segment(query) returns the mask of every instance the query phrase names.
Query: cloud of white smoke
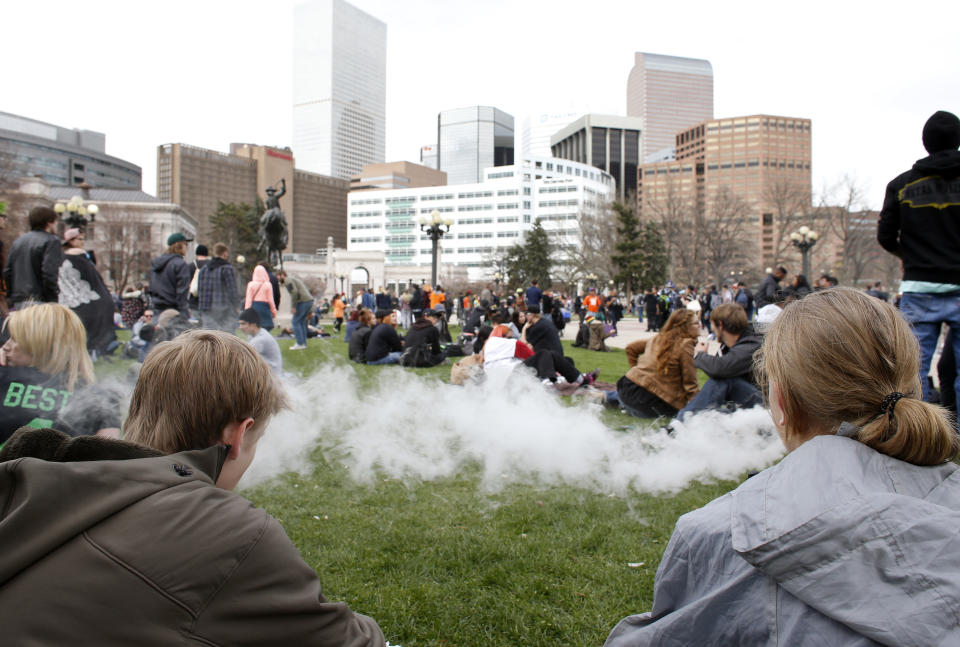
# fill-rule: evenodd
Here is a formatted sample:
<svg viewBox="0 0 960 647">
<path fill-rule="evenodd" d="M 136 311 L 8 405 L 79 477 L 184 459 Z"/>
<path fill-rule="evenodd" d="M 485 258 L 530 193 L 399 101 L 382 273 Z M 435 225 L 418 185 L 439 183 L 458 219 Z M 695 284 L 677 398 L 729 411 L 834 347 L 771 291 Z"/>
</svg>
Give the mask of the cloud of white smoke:
<svg viewBox="0 0 960 647">
<path fill-rule="evenodd" d="M 309 453 L 319 445 L 327 456 L 342 461 L 357 482 L 370 482 L 378 475 L 413 482 L 454 476 L 468 464 L 480 465 L 484 490 L 495 491 L 506 484 L 534 482 L 547 485 L 571 485 L 611 494 L 624 494 L 632 490 L 654 493 L 679 491 L 692 481 L 734 478 L 751 469 L 762 469 L 781 457 L 784 451 L 767 412 L 759 408 L 728 414 L 706 412 L 674 425 L 674 436 L 638 425 L 626 431 L 611 430 L 601 420 L 598 405 L 580 401 L 568 406 L 529 375 L 515 372 L 505 379 L 458 387 L 392 367 L 384 367 L 375 385 L 362 388 L 351 366 L 329 365 L 302 381 L 287 381 L 293 409 L 278 415 L 271 422 L 242 485 L 252 486 L 286 471 L 309 471 Z"/>
</svg>

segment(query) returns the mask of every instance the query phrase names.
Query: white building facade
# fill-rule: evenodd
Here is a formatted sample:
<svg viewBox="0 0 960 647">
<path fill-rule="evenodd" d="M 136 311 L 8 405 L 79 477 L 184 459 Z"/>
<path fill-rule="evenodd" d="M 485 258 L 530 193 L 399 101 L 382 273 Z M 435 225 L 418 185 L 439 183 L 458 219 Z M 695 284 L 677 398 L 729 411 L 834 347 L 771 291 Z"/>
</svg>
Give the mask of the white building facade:
<svg viewBox="0 0 960 647">
<path fill-rule="evenodd" d="M 438 114 L 437 169 L 446 172 L 448 184 L 455 185 L 482 182 L 485 169 L 495 166 L 506 166 L 514 164 L 514 117 L 494 107 L 484 106 L 473 106 L 445 111 Z"/>
<path fill-rule="evenodd" d="M 386 24 L 342 0 L 312 0 L 294 8 L 293 103 L 293 150 L 297 151 L 297 168 L 324 175 L 347 179 L 359 173 L 365 164 L 385 162 L 386 36 Z"/>
<path fill-rule="evenodd" d="M 420 218 L 429 218 L 435 209 L 443 219 L 452 221 L 450 231 L 440 240 L 440 269 L 466 268 L 470 281 L 491 280 L 495 271 L 492 260 L 498 253 L 521 241 L 538 218 L 556 247 L 560 264 L 565 251 L 579 244 L 579 218 L 585 211 L 604 208 L 615 196 L 615 182 L 611 175 L 585 164 L 549 157 L 526 157 L 516 165 L 486 168 L 481 183 L 392 190 L 351 192 L 348 197 L 348 251 L 383 251 L 387 267 L 406 266 L 412 270 L 429 269 L 432 261 L 432 241 L 419 227 Z"/>
</svg>

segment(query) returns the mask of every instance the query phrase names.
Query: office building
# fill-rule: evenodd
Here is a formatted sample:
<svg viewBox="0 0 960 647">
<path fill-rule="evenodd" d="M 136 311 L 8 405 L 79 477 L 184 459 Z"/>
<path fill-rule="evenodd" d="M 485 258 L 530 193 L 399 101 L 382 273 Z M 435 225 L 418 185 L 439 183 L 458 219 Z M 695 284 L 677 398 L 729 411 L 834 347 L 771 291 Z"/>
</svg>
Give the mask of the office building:
<svg viewBox="0 0 960 647">
<path fill-rule="evenodd" d="M 360 175 L 351 178 L 350 191 L 373 189 L 391 189 L 442 186 L 447 184 L 446 175 L 443 171 L 438 171 L 433 168 L 405 161 L 374 164 L 365 165 Z"/>
<path fill-rule="evenodd" d="M 293 146 L 302 170 L 347 180 L 360 172 L 364 164 L 384 162 L 385 157 L 386 39 L 387 29 L 384 23 L 342 0 L 311 0 L 294 8 L 293 97 Z"/>
<path fill-rule="evenodd" d="M 470 280 L 492 279 L 494 269 L 492 257 L 520 241 L 538 218 L 556 247 L 558 270 L 562 271 L 564 256 L 579 245 L 579 218 L 584 211 L 603 208 L 613 196 L 615 183 L 611 176 L 588 165 L 564 160 L 534 157 L 522 159 L 518 164 L 485 168 L 481 183 L 376 191 L 354 191 L 349 194 L 349 235 L 348 250 L 360 252 L 384 252 L 386 266 L 408 266 L 412 277 L 432 263 L 432 240 L 419 229 L 419 219 L 429 218 L 436 209 L 444 219 L 452 220 L 450 232 L 440 241 L 440 267 L 466 268 Z"/>
<path fill-rule="evenodd" d="M 706 60 L 637 52 L 635 56 L 635 64 L 629 75 L 627 85 L 627 115 L 642 119 L 641 158 L 645 163 L 664 159 L 673 145 L 675 134 L 713 117 L 713 76 L 712 65 Z"/>
<path fill-rule="evenodd" d="M 577 118 L 581 113 L 566 111 L 552 113 L 544 113 L 524 118 L 522 124 L 519 151 L 519 157 L 530 156 L 551 157 L 551 136 Z"/>
<path fill-rule="evenodd" d="M 437 146 L 434 144 L 422 146 L 420 150 L 420 164 L 433 169 L 437 169 Z"/>
<path fill-rule="evenodd" d="M 664 218 L 714 218 L 719 210 L 718 201 L 728 196 L 746 205 L 746 213 L 736 216 L 747 218 L 742 236 L 742 247 L 757 266 L 766 266 L 776 261 L 790 245 L 782 226 L 782 209 L 790 210 L 792 217 L 809 210 L 811 203 L 811 121 L 807 119 L 766 115 L 754 115 L 705 121 L 675 135 L 676 160 L 642 165 L 639 171 L 638 210 L 641 218 L 660 221 Z"/>
<path fill-rule="evenodd" d="M 637 118 L 608 115 L 587 114 L 564 127 L 551 136 L 551 150 L 554 157 L 576 161 L 601 169 L 614 177 L 617 186 L 616 199 L 624 202 L 636 193 L 637 168 L 641 160 L 639 142 L 642 133 L 641 120 Z"/>
<path fill-rule="evenodd" d="M 494 107 L 473 106 L 441 112 L 438 116 L 438 135 L 437 168 L 447 173 L 448 185 L 482 182 L 485 168 L 512 165 L 514 161 L 514 120 L 512 116 Z"/>
<path fill-rule="evenodd" d="M 218 202 L 255 204 L 257 198 L 265 200 L 267 187 L 278 189 L 280 178 L 286 179 L 286 194 L 280 198 L 280 205 L 287 219 L 289 236 L 286 253 L 312 254 L 327 244 L 327 237 L 332 236 L 337 244 L 346 245 L 346 200 L 349 184 L 347 180 L 307 172 L 296 168 L 293 153 L 290 149 L 247 144 L 231 144 L 231 153 L 224 153 L 182 144 L 165 144 L 158 147 L 157 178 L 157 194 L 160 199 L 179 204 L 197 220 L 198 235 L 206 240 L 211 234 L 209 219 L 216 211 Z"/>
<path fill-rule="evenodd" d="M 143 171 L 139 166 L 105 153 L 105 134 L 93 131 L 67 128 L 0 111 L 0 179 L 11 183 L 22 177 L 39 177 L 52 186 L 77 186 L 85 183 L 92 187 L 140 190 Z"/>
</svg>

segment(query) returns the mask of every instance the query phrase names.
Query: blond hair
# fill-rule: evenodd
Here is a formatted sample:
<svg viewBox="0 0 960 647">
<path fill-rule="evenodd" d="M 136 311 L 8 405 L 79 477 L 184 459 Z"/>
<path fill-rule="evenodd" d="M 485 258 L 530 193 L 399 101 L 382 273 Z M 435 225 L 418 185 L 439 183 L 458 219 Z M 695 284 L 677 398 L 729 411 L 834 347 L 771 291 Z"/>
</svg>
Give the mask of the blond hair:
<svg viewBox="0 0 960 647">
<path fill-rule="evenodd" d="M 765 398 L 768 394 L 767 381 L 777 384 L 784 412 L 793 429 L 826 433 L 835 431 L 843 421 L 859 427 L 857 440 L 884 454 L 918 465 L 939 465 L 956 455 L 959 443 L 952 422 L 943 408 L 922 401 L 919 373 L 919 346 L 908 324 L 893 306 L 851 288 L 833 288 L 813 293 L 788 305 L 771 325 L 757 363 Z M 894 392 L 905 395 L 891 409 L 885 401 Z"/>
<path fill-rule="evenodd" d="M 87 350 L 87 337 L 83 323 L 71 309 L 56 303 L 27 304 L 29 305 L 12 312 L 5 324 L 12 339 L 27 353 L 33 357 L 33 367 L 46 374 L 62 376 L 66 390 L 73 390 L 79 378 L 86 385 L 95 381 L 94 369 Z"/>
<path fill-rule="evenodd" d="M 205 448 L 218 444 L 225 426 L 249 418 L 255 419 L 247 437 L 255 441 L 262 433 L 270 416 L 289 404 L 270 368 L 251 346 L 232 334 L 211 330 L 190 330 L 171 341 L 158 344 L 144 362 L 131 401 L 129 415 L 123 427 L 123 438 L 168 453 Z"/>
</svg>

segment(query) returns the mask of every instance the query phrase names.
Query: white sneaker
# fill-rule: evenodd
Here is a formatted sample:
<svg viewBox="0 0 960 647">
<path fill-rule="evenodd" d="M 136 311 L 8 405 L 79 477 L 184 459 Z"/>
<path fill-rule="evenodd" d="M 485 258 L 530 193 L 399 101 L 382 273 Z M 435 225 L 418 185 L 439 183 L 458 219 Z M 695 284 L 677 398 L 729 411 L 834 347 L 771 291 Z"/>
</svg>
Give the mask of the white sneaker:
<svg viewBox="0 0 960 647">
<path fill-rule="evenodd" d="M 291 350 L 302 350 L 308 348 L 304 345 L 297 345 L 295 344 L 288 349 Z"/>
</svg>

